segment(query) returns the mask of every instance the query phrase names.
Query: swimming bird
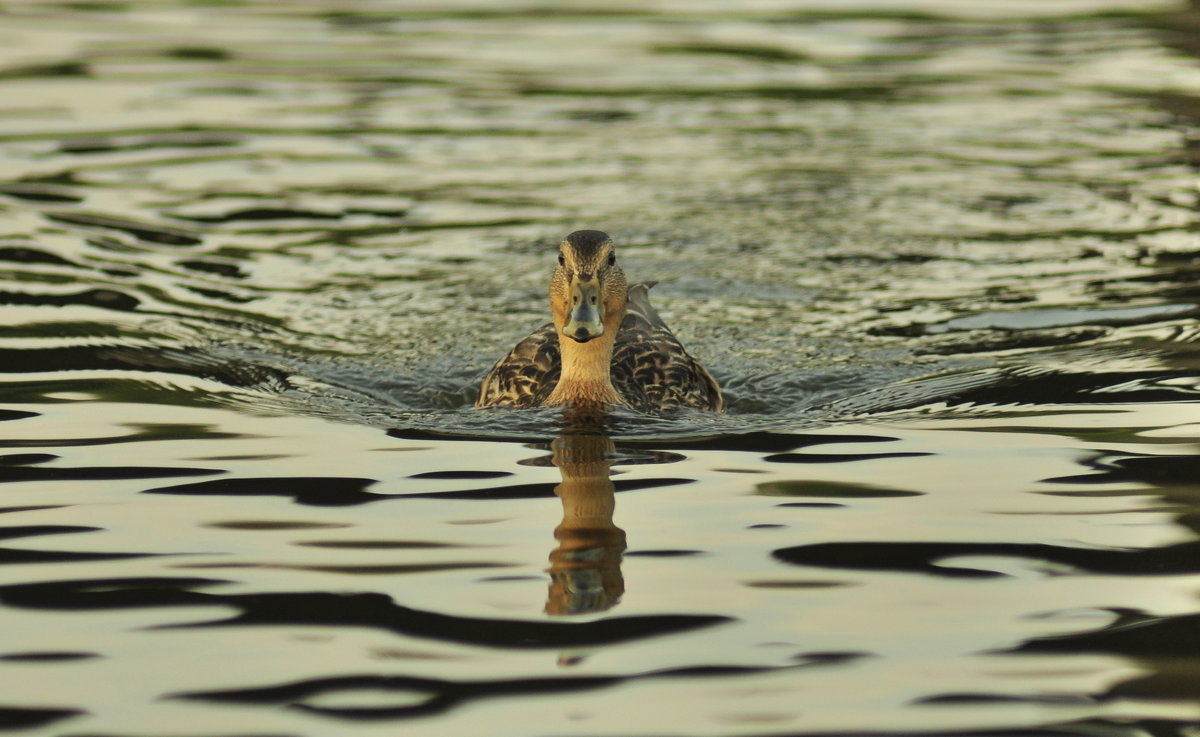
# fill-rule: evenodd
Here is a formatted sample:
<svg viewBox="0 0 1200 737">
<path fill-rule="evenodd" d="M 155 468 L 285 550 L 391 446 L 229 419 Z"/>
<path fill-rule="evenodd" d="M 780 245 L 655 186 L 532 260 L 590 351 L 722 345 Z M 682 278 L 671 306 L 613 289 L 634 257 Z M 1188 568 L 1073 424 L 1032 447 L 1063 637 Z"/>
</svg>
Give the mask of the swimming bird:
<svg viewBox="0 0 1200 737">
<path fill-rule="evenodd" d="M 648 291 L 656 282 L 629 285 L 617 260 L 613 241 L 607 234 L 592 229 L 572 232 L 561 243 L 549 287 L 552 321 L 532 333 L 495 364 L 485 377 L 475 406 L 531 407 L 561 405 L 584 407 L 623 405 L 642 411 L 670 410 L 682 406 L 724 412 L 724 400 L 715 379 L 683 347 L 650 304 Z"/>
</svg>

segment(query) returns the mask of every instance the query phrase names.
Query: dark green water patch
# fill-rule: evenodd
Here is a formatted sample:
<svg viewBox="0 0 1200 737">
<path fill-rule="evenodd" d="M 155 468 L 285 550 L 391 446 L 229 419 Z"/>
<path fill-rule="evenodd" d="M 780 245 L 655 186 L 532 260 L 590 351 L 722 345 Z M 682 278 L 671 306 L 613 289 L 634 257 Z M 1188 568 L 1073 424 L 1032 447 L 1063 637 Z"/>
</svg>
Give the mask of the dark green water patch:
<svg viewBox="0 0 1200 737">
<path fill-rule="evenodd" d="M 0 183 L 0 194 L 22 201 L 62 204 L 72 204 L 82 202 L 83 197 L 65 188 L 31 183 L 13 182 L 9 183 Z"/>
<path fill-rule="evenodd" d="M 82 710 L 62 708 L 30 708 L 0 705 L 0 728 L 12 730 L 20 730 L 31 729 L 45 726 L 86 713 Z"/>
<path fill-rule="evenodd" d="M 691 54 L 725 56 L 756 61 L 771 62 L 794 62 L 807 61 L 811 59 L 809 55 L 789 49 L 769 46 L 710 43 L 689 43 L 691 44 L 663 45 L 653 47 L 652 52 L 667 54 Z"/>
<path fill-rule="evenodd" d="M 62 141 L 59 145 L 59 150 L 66 154 L 78 155 L 85 154 L 106 154 L 118 152 L 140 151 L 161 148 L 208 148 L 234 146 L 243 142 L 242 138 L 236 135 L 229 134 L 185 133 L 167 133 L 151 136 L 111 137 L 81 137 Z"/>
<path fill-rule="evenodd" d="M 361 504 L 370 501 L 377 501 L 386 497 L 366 491 L 375 481 L 371 479 L 324 477 L 283 477 L 277 478 L 221 479 L 203 482 L 148 489 L 142 493 L 156 494 L 216 496 L 281 496 L 293 498 L 297 503 L 316 506 L 345 506 Z"/>
<path fill-rule="evenodd" d="M 44 213 L 44 217 L 55 222 L 95 229 L 120 231 L 134 236 L 140 240 L 155 244 L 173 246 L 195 246 L 203 243 L 199 236 L 188 231 L 170 226 L 138 221 L 130 219 L 94 213 L 75 213 L 57 212 L 55 213 Z"/>
<path fill-rule="evenodd" d="M 791 564 L 835 568 L 914 573 L 943 577 L 987 578 L 1006 576 L 1002 572 L 954 562 L 954 558 L 981 557 L 1020 558 L 1041 565 L 1047 575 L 1062 575 L 1079 572 L 1118 575 L 1164 575 L 1200 572 L 1200 541 L 1136 550 L 1089 549 L 1056 545 L 1012 543 L 886 542 L 846 542 L 842 543 L 822 543 L 775 550 L 775 557 Z"/>
<path fill-rule="evenodd" d="M 71 662 L 101 657 L 98 653 L 62 651 L 39 651 L 35 652 L 23 652 L 0 654 L 0 661 L 10 662 L 41 663 Z"/>
<path fill-rule="evenodd" d="M 755 486 L 755 494 L 767 496 L 848 498 L 886 498 L 919 496 L 923 492 L 918 492 L 859 484 L 801 480 L 762 482 Z"/>
<path fill-rule="evenodd" d="M 55 63 L 37 64 L 24 66 L 0 68 L 0 79 L 45 78 L 68 77 L 88 77 L 92 75 L 92 70 L 87 62 L 75 61 L 66 61 Z"/>
</svg>

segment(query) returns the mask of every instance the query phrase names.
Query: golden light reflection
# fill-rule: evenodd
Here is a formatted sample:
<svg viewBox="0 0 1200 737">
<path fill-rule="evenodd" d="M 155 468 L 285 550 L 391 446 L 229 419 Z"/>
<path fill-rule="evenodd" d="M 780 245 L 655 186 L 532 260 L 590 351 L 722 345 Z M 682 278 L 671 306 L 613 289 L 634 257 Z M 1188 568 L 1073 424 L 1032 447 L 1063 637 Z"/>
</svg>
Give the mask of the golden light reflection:
<svg viewBox="0 0 1200 737">
<path fill-rule="evenodd" d="M 626 548 L 626 533 L 614 524 L 615 488 L 609 474 L 615 447 L 613 441 L 602 432 L 602 424 L 590 415 L 583 417 L 569 417 L 569 429 L 551 443 L 552 462 L 561 472 L 563 482 L 554 488 L 563 505 L 563 518 L 553 533 L 559 545 L 550 555 L 550 584 L 545 611 L 554 616 L 603 611 L 613 607 L 624 593 L 624 581 L 621 571 L 622 556 Z"/>
</svg>

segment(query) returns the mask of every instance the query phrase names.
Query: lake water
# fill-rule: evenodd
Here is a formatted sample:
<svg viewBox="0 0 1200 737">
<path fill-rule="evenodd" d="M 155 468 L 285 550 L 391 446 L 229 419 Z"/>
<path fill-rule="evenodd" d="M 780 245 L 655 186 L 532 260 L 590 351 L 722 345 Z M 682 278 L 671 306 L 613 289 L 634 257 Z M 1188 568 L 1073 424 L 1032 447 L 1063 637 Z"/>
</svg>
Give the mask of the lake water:
<svg viewBox="0 0 1200 737">
<path fill-rule="evenodd" d="M 1200 732 L 1200 7 L 1175 2 L 900 0 L 493 3 L 484 1 L 0 0 L 0 528 L 0 731 L 81 737 L 332 735 L 646 736 L 901 735 L 1186 737 Z M 544 291 L 559 238 L 582 227 L 612 233 L 631 281 L 654 280 L 657 308 L 726 389 L 729 414 L 613 415 L 588 424 L 554 410 L 473 410 L 483 372 L 549 314 Z"/>
</svg>

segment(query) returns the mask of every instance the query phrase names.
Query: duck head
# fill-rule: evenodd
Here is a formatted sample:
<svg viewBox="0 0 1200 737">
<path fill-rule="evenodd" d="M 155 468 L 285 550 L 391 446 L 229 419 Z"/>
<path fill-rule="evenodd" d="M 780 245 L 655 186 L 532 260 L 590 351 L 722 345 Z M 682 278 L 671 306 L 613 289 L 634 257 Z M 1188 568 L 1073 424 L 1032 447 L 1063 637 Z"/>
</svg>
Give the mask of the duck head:
<svg viewBox="0 0 1200 737">
<path fill-rule="evenodd" d="M 559 246 L 558 263 L 552 276 L 549 292 L 554 322 L 562 343 L 566 339 L 581 344 L 606 336 L 611 342 L 624 316 L 628 288 L 625 276 L 617 262 L 614 244 L 608 235 L 600 231 L 582 230 L 569 234 Z"/>
</svg>

